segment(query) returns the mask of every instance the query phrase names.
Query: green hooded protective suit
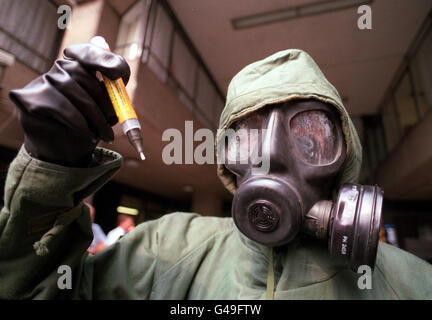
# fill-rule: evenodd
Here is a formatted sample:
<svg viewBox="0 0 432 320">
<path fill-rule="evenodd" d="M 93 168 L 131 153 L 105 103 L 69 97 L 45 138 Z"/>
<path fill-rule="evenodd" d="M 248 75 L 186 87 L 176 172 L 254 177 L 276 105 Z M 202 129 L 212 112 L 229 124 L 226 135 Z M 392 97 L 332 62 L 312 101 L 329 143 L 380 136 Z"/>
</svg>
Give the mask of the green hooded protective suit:
<svg viewBox="0 0 432 320">
<path fill-rule="evenodd" d="M 4 197 L 5 204 L 0 215 L 0 299 L 25 298 L 45 299 L 56 298 L 104 299 L 351 299 L 432 299 L 432 265 L 406 252 L 384 243 L 379 244 L 376 266 L 371 279 L 365 278 L 363 273 L 358 274 L 340 265 L 330 256 L 324 243 L 300 236 L 283 248 L 271 249 L 246 238 L 234 225 L 232 218 L 204 217 L 190 213 L 171 213 L 157 220 L 144 223 L 112 245 L 95 255 L 89 255 L 86 250 L 92 239 L 91 222 L 87 206 L 82 205 L 82 199 L 96 191 L 115 174 L 121 165 L 121 155 L 102 148 L 96 148 L 94 166 L 87 168 L 69 168 L 41 161 L 29 156 L 23 147 L 9 168 Z M 339 183 L 356 182 L 361 166 L 361 147 L 355 130 L 336 90 L 326 79 L 314 62 L 305 52 L 298 50 L 285 50 L 248 66 L 232 79 L 229 87 L 226 106 L 221 116 L 220 127 L 227 128 L 236 120 L 266 105 L 296 99 L 312 98 L 329 103 L 339 110 L 347 146 L 347 158 Z M 218 165 L 218 173 L 226 187 L 233 193 L 236 189 L 235 181 L 223 165 Z M 71 270 L 71 284 L 61 277 Z"/>
</svg>

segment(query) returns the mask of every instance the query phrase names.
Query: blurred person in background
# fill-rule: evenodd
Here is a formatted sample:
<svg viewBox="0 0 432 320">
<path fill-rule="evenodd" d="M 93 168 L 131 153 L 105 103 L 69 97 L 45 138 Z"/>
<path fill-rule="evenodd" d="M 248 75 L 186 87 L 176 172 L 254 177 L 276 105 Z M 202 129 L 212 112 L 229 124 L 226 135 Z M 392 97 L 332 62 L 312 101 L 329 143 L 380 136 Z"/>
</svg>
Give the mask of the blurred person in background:
<svg viewBox="0 0 432 320">
<path fill-rule="evenodd" d="M 106 239 L 106 244 L 109 245 L 113 244 L 115 242 L 120 238 L 130 232 L 135 228 L 135 223 L 133 217 L 129 215 L 125 214 L 119 214 L 117 219 L 118 225 L 118 226 L 109 232 Z"/>
<path fill-rule="evenodd" d="M 96 223 L 95 222 L 95 217 L 96 211 L 94 207 L 89 203 L 84 203 L 89 207 L 90 211 L 90 215 L 92 223 L 93 240 L 88 250 L 89 253 L 95 254 L 100 251 L 104 249 L 107 245 L 107 238 L 104 232 L 100 226 Z"/>
</svg>

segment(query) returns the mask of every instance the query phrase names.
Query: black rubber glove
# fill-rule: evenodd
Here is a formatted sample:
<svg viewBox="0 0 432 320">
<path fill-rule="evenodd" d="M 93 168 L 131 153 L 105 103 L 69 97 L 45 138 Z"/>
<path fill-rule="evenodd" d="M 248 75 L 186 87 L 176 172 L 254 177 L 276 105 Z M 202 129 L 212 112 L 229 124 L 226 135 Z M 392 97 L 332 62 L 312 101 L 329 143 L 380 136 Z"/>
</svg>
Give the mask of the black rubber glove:
<svg viewBox="0 0 432 320">
<path fill-rule="evenodd" d="M 95 75 L 97 71 L 114 80 L 122 77 L 126 85 L 130 75 L 130 68 L 122 57 L 89 43 L 74 45 L 66 48 L 63 53 L 64 59 L 57 60 L 51 69 L 21 89 L 17 89 L 10 92 L 10 97 L 20 110 L 20 121 L 25 133 L 25 148 L 30 155 L 41 160 L 72 167 L 86 167 L 91 163 L 93 151 L 100 140 L 111 141 L 115 138 L 111 127 L 118 122 L 113 107 L 103 83 L 98 80 Z"/>
</svg>

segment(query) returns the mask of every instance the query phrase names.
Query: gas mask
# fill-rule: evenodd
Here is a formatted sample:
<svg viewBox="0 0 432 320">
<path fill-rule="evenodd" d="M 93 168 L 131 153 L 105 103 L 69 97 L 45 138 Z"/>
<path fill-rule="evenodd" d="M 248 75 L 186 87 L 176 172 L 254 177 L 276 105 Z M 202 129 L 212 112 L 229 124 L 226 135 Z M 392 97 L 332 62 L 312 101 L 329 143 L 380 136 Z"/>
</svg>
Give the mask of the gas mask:
<svg viewBox="0 0 432 320">
<path fill-rule="evenodd" d="M 298 100 L 263 108 L 248 115 L 235 122 L 232 128 L 236 135 L 225 145 L 225 167 L 236 175 L 238 189 L 233 199 L 232 214 L 235 224 L 242 233 L 256 242 L 273 247 L 283 246 L 291 241 L 301 232 L 327 242 L 330 253 L 334 256 L 338 257 L 354 271 L 361 265 L 368 265 L 374 267 L 378 243 L 383 195 L 381 189 L 376 186 L 345 184 L 340 188 L 334 202 L 329 200 L 332 196 L 331 192 L 336 186 L 337 179 L 343 168 L 346 155 L 346 145 L 339 115 L 335 107 L 315 100 Z"/>
</svg>

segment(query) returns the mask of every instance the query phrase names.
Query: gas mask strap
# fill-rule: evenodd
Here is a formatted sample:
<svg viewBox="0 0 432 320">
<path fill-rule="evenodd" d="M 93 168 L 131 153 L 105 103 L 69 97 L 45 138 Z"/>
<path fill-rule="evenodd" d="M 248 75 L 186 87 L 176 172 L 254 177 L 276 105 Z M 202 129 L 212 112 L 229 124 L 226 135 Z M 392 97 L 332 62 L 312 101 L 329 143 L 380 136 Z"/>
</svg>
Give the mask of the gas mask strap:
<svg viewBox="0 0 432 320">
<path fill-rule="evenodd" d="M 266 287 L 267 285 L 266 292 L 266 300 L 274 300 L 274 281 L 275 283 L 274 276 L 274 272 L 273 253 L 273 248 L 270 248 L 269 257 L 269 264 L 268 271 L 267 282 Z"/>
</svg>

